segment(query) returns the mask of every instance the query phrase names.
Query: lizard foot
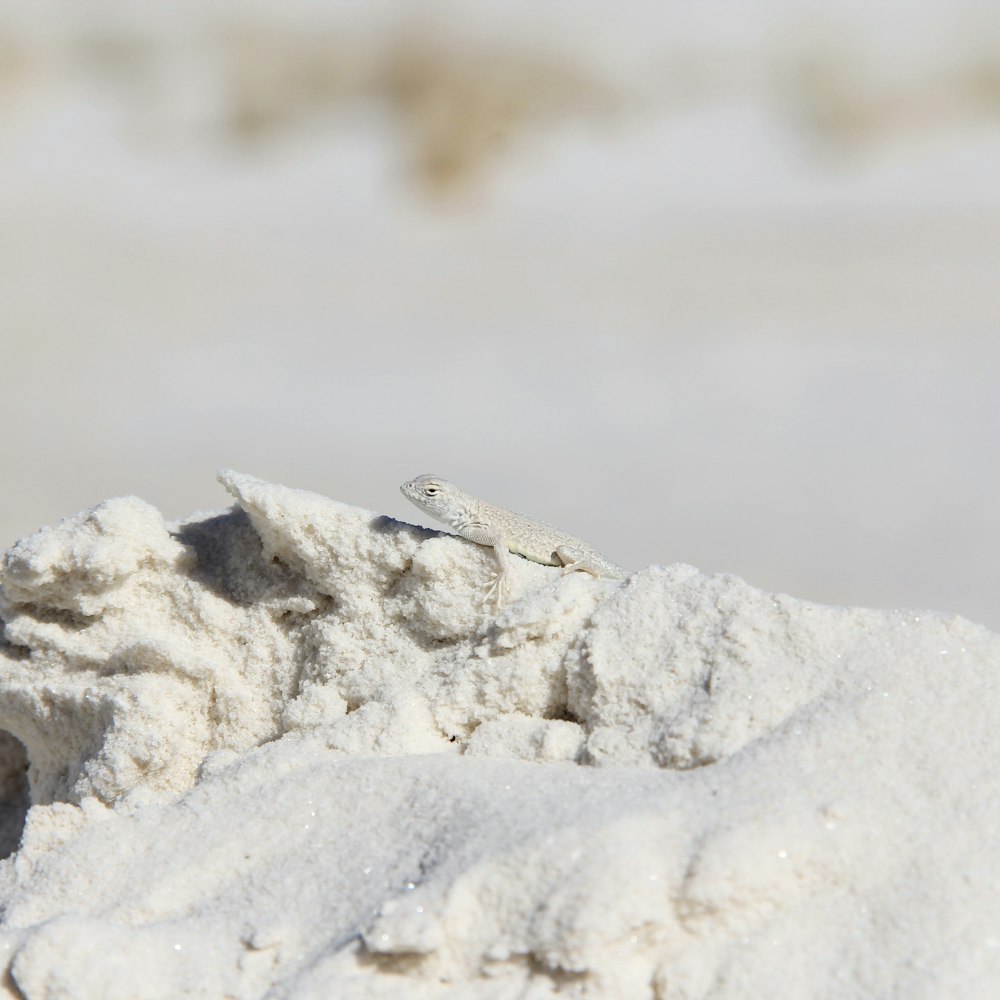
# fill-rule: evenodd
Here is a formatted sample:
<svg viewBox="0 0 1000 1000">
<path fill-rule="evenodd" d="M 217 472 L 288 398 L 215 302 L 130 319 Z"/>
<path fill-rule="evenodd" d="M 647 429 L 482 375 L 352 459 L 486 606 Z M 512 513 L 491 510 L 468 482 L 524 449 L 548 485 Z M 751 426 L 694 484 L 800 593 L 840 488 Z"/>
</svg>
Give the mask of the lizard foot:
<svg viewBox="0 0 1000 1000">
<path fill-rule="evenodd" d="M 505 573 L 499 572 L 492 577 L 491 582 L 485 593 L 485 601 L 489 601 L 492 597 L 495 601 L 497 609 L 502 606 L 509 592 L 509 584 Z"/>
<path fill-rule="evenodd" d="M 583 571 L 599 577 L 602 573 L 593 564 L 586 554 L 571 546 L 561 545 L 555 550 L 556 555 L 562 562 L 562 571 L 563 575 L 576 571 Z"/>
</svg>

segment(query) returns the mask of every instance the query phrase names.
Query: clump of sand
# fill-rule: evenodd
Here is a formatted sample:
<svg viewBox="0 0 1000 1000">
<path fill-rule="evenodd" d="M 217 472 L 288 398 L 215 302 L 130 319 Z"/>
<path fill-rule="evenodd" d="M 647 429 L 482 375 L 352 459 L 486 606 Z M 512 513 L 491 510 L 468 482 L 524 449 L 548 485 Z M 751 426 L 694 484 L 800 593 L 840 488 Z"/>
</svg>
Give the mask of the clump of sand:
<svg viewBox="0 0 1000 1000">
<path fill-rule="evenodd" d="M 225 471 L 220 478 L 238 505 L 173 526 L 138 498 L 114 499 L 20 541 L 3 556 L 0 724 L 8 814 L 16 816 L 26 755 L 31 802 L 19 849 L 0 864 L 1 942 L 9 974 L 0 995 L 34 998 L 219 997 L 535 997 L 984 997 L 1000 993 L 1000 912 L 993 843 L 1000 816 L 995 708 L 1000 687 L 1000 638 L 962 619 L 817 606 L 683 566 L 649 567 L 616 584 L 516 560 L 512 599 L 497 613 L 482 601 L 494 558 L 487 549 L 310 494 Z"/>
</svg>

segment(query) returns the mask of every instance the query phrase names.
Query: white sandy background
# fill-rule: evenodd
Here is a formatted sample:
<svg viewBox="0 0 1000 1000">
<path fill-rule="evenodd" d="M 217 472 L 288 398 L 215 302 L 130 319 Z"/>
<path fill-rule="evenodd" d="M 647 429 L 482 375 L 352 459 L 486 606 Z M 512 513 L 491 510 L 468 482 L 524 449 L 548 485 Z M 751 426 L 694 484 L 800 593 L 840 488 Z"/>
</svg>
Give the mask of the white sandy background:
<svg viewBox="0 0 1000 1000">
<path fill-rule="evenodd" d="M 0 12 L 0 419 L 5 430 L 0 526 L 2 544 L 109 495 L 138 494 L 173 517 L 221 504 L 213 473 L 222 464 L 406 517 L 398 482 L 427 470 L 567 528 L 629 567 L 683 561 L 822 602 L 951 610 L 996 627 L 1000 622 L 996 545 L 1000 252 L 1000 20 L 992 3 L 789 4 L 575 4 L 379 5 L 331 4 L 5 5 Z"/>
<path fill-rule="evenodd" d="M 363 1000 L 420 996 L 442 1000 L 746 1000 L 995 999 L 999 994 L 1000 636 L 996 554 L 1000 235 L 1000 22 L 995 3 L 682 4 L 335 4 L 2 5 L 0 9 L 0 403 L 0 548 L 48 522 L 0 558 L 0 997 L 6 1000 Z M 515 560 L 509 603 L 483 606 L 492 552 L 382 515 L 415 520 L 397 485 L 426 470 L 578 534 L 635 573 L 619 583 Z"/>
</svg>

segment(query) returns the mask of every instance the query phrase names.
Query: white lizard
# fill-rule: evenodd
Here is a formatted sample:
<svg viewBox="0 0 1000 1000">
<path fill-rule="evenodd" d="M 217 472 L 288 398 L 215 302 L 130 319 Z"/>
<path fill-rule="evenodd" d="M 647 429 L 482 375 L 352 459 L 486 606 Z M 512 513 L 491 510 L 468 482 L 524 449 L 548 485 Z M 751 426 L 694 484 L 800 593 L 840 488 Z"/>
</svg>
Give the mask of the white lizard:
<svg viewBox="0 0 1000 1000">
<path fill-rule="evenodd" d="M 499 566 L 499 572 L 487 593 L 487 597 L 495 594 L 499 605 L 508 591 L 511 573 L 508 552 L 515 553 L 539 564 L 562 567 L 564 573 L 576 570 L 588 572 L 597 577 L 621 579 L 627 575 L 627 571 L 611 562 L 580 540 L 543 523 L 485 502 L 462 491 L 452 483 L 434 475 L 421 475 L 401 485 L 401 492 L 419 508 L 436 519 L 448 525 L 462 537 L 478 544 L 493 547 Z"/>
</svg>

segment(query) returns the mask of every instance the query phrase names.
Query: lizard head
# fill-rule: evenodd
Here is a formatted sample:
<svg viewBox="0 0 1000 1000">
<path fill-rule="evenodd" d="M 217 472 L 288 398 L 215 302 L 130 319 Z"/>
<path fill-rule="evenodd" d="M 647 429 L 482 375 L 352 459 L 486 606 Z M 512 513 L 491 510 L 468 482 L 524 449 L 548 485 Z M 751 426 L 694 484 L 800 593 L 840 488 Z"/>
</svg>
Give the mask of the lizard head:
<svg viewBox="0 0 1000 1000">
<path fill-rule="evenodd" d="M 417 506 L 433 516 L 445 520 L 455 503 L 454 487 L 446 480 L 434 475 L 425 474 L 406 482 L 400 487 L 402 493 Z"/>
</svg>

